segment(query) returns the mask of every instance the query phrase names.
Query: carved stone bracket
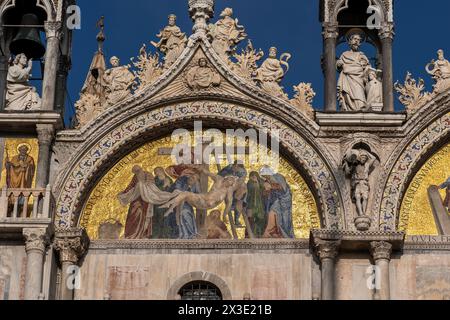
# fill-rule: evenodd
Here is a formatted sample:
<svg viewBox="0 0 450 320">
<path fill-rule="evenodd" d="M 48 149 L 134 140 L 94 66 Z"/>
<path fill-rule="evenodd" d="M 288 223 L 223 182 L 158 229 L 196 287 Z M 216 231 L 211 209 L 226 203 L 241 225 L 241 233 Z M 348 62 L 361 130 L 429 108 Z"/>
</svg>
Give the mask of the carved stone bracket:
<svg viewBox="0 0 450 320">
<path fill-rule="evenodd" d="M 59 253 L 60 261 L 61 263 L 68 262 L 72 264 L 77 264 L 86 252 L 89 246 L 90 241 L 85 229 L 79 228 L 74 228 L 67 230 L 56 230 L 54 245 L 54 249 Z"/>
</svg>

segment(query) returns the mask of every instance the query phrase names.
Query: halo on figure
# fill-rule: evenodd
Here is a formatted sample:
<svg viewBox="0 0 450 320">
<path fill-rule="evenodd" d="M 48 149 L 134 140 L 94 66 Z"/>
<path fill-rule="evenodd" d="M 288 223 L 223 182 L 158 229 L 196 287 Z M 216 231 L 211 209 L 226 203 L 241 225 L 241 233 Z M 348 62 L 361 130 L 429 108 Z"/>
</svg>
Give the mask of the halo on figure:
<svg viewBox="0 0 450 320">
<path fill-rule="evenodd" d="M 367 41 L 367 34 L 360 28 L 352 28 L 346 33 L 345 38 L 347 41 L 348 43 L 350 39 L 353 35 L 359 35 L 361 38 L 363 43 Z"/>
<path fill-rule="evenodd" d="M 26 147 L 28 148 L 28 152 L 29 154 L 32 150 L 32 148 L 30 144 L 26 143 L 20 143 L 19 145 L 18 143 L 16 150 L 18 154 L 20 153 L 20 149 L 25 146 Z"/>
</svg>

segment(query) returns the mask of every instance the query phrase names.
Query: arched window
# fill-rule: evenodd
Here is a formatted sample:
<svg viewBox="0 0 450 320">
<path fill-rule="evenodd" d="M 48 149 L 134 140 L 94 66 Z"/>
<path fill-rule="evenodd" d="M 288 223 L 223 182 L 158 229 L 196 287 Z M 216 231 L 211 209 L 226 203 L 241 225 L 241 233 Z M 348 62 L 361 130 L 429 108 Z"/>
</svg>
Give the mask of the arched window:
<svg viewBox="0 0 450 320">
<path fill-rule="evenodd" d="M 218 287 L 213 284 L 209 282 L 203 281 L 195 281 L 187 284 L 182 287 L 178 293 L 182 300 L 197 301 L 222 300 L 222 294 Z"/>
</svg>

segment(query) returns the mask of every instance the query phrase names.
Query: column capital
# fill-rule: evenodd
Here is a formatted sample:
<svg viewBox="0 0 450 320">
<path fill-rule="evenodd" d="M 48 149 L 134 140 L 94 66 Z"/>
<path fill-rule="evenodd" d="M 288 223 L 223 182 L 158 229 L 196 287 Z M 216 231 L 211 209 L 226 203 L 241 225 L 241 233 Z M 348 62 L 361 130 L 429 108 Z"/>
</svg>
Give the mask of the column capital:
<svg viewBox="0 0 450 320">
<path fill-rule="evenodd" d="M 52 38 L 56 38 L 59 40 L 61 39 L 62 35 L 62 22 L 58 21 L 48 21 L 44 22 L 44 27 L 46 34 L 47 41 L 48 40 Z"/>
<path fill-rule="evenodd" d="M 370 245 L 371 255 L 375 261 L 382 260 L 391 260 L 392 248 L 393 247 L 391 243 L 384 241 L 374 241 L 370 243 Z"/>
<path fill-rule="evenodd" d="M 23 231 L 23 235 L 25 239 L 25 249 L 27 253 L 33 251 L 37 251 L 44 254 L 47 248 L 50 243 L 50 236 L 47 228 L 24 228 Z"/>
<path fill-rule="evenodd" d="M 339 252 L 339 249 L 341 245 L 341 241 L 337 240 L 328 240 L 316 239 L 314 242 L 316 252 L 321 261 L 325 259 L 330 259 L 334 260 L 337 256 Z"/>
<path fill-rule="evenodd" d="M 324 39 L 337 39 L 339 35 L 339 29 L 337 24 L 325 23 L 323 26 L 322 34 Z"/>
<path fill-rule="evenodd" d="M 54 139 L 55 131 L 52 125 L 44 124 L 38 124 L 37 123 L 36 128 L 38 135 L 38 140 L 40 145 L 50 145 Z"/>
<path fill-rule="evenodd" d="M 59 258 L 61 263 L 68 262 L 74 264 L 78 264 L 80 259 L 86 252 L 89 246 L 90 241 L 85 229 L 81 228 L 74 228 L 66 230 L 56 230 L 55 235 L 54 248 L 59 254 Z"/>
<path fill-rule="evenodd" d="M 390 22 L 385 22 L 387 23 L 383 23 L 383 24 L 379 30 L 379 36 L 381 40 L 383 40 L 388 39 L 393 40 L 395 36 L 395 28 L 394 23 Z"/>
</svg>

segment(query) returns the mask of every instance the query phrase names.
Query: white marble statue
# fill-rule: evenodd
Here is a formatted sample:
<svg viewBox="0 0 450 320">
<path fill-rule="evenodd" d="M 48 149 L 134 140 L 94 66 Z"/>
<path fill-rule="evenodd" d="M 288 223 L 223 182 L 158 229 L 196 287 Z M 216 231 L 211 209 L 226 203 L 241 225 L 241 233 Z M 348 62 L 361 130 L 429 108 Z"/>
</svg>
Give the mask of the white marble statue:
<svg viewBox="0 0 450 320">
<path fill-rule="evenodd" d="M 221 81 L 220 75 L 216 72 L 210 67 L 208 65 L 208 61 L 204 58 L 200 58 L 197 65 L 188 70 L 186 74 L 186 82 L 189 87 L 193 90 L 198 90 L 207 89 L 211 87 L 211 86 L 216 87 L 220 85 Z"/>
<path fill-rule="evenodd" d="M 368 70 L 371 66 L 369 60 L 364 53 L 359 50 L 364 37 L 359 34 L 352 34 L 348 39 L 348 43 L 351 49 L 352 50 L 344 52 L 337 62 L 337 69 L 341 72 L 338 83 L 338 96 L 342 111 L 358 111 L 365 110 L 367 106 L 366 88 L 367 80 L 366 75 Z"/>
<path fill-rule="evenodd" d="M 25 54 L 20 54 L 15 57 L 12 67 L 11 65 L 8 70 L 7 81 L 6 106 L 5 110 L 12 110 L 19 111 L 40 109 L 41 105 L 41 100 L 35 88 L 28 83 L 31 76 L 32 64 L 32 59 L 28 60 Z"/>
<path fill-rule="evenodd" d="M 287 96 L 283 89 L 279 84 L 289 69 L 288 61 L 291 57 L 291 55 L 287 53 L 283 54 L 279 60 L 277 57 L 277 48 L 273 47 L 269 51 L 269 56 L 264 62 L 261 67 L 257 70 L 256 75 L 256 79 L 260 84 L 262 89 L 268 93 L 274 96 L 281 98 L 287 98 Z M 286 70 L 282 67 L 285 66 Z"/>
<path fill-rule="evenodd" d="M 151 44 L 161 51 L 165 56 L 165 68 L 170 67 L 178 58 L 186 46 L 187 42 L 186 34 L 182 32 L 180 28 L 176 25 L 176 21 L 177 17 L 173 14 L 168 17 L 169 21 L 169 25 L 164 28 L 157 36 L 161 40 L 157 43 L 152 41 Z"/>
<path fill-rule="evenodd" d="M 445 91 L 446 89 L 450 88 L 450 62 L 445 58 L 444 51 L 441 49 L 437 51 L 438 57 L 438 61 L 433 60 L 426 66 L 426 70 L 433 78 L 436 81 L 435 90 L 439 92 Z"/>
<path fill-rule="evenodd" d="M 380 77 L 380 70 L 371 69 L 368 70 L 367 78 L 368 76 L 368 81 L 366 86 L 367 104 L 368 109 L 374 111 L 382 111 L 383 105 L 383 92 L 382 81 Z"/>
<path fill-rule="evenodd" d="M 113 68 L 106 70 L 103 78 L 106 90 L 106 101 L 108 106 L 114 105 L 126 99 L 131 93 L 131 88 L 134 83 L 135 77 L 129 70 L 129 66 L 120 66 L 120 60 L 115 56 L 110 59 L 110 62 Z"/>
<path fill-rule="evenodd" d="M 233 18 L 233 9 L 229 8 L 225 8 L 220 16 L 222 18 L 215 23 L 217 24 L 209 24 L 209 35 L 212 39 L 212 46 L 218 55 L 222 57 L 224 60 L 228 60 L 228 56 L 232 54 L 235 46 L 245 39 L 247 35 L 243 26 L 240 26 L 238 20 Z"/>
</svg>

